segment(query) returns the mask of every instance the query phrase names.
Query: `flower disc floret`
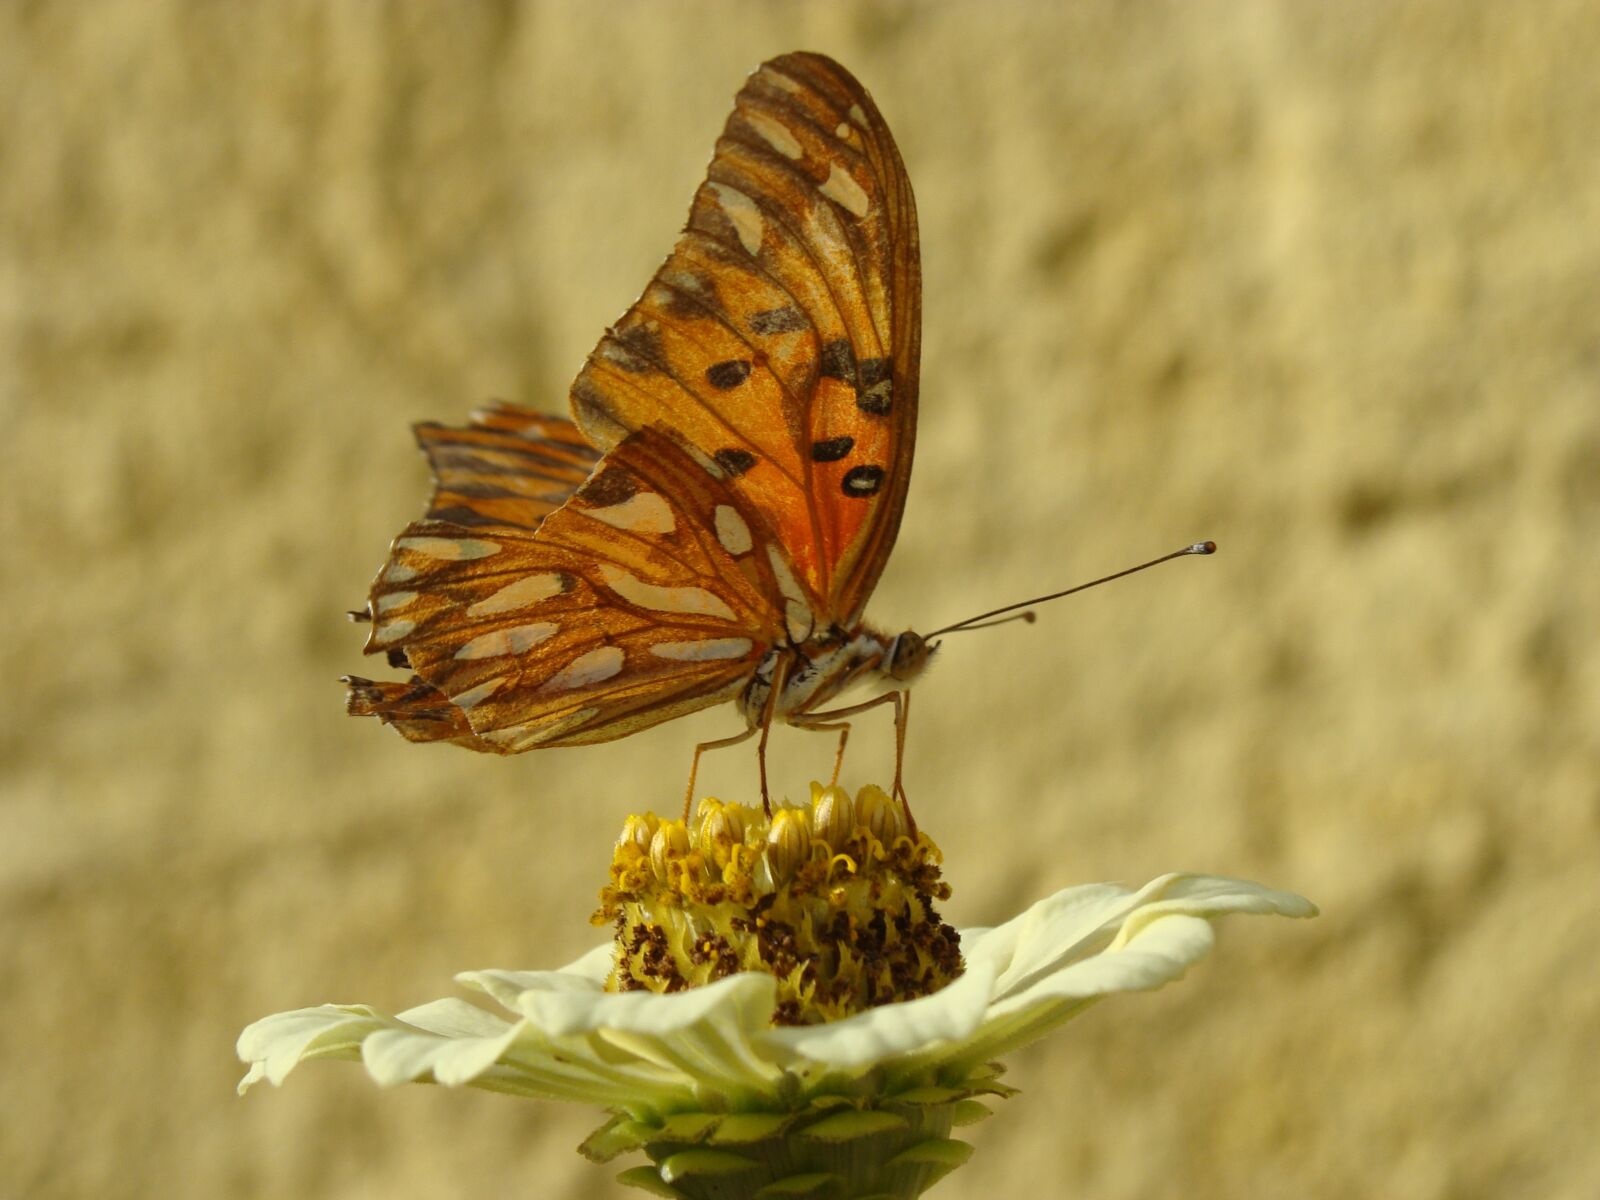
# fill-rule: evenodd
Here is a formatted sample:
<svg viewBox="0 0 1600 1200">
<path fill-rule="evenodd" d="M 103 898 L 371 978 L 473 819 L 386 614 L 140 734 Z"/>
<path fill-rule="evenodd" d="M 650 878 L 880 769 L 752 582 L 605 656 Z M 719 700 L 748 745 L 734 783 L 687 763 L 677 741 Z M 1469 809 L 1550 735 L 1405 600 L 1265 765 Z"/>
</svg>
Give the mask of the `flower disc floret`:
<svg viewBox="0 0 1600 1200">
<path fill-rule="evenodd" d="M 739 972 L 762 972 L 778 979 L 775 1025 L 807 1025 L 836 1020 L 883 1004 L 931 995 L 963 972 L 958 933 L 941 919 L 935 905 L 951 893 L 940 874 L 941 852 L 925 833 L 910 833 L 900 808 L 882 789 L 868 785 L 853 799 L 841 788 L 813 783 L 808 805 L 778 808 L 769 818 L 758 808 L 706 799 L 689 822 L 630 816 L 615 845 L 609 880 L 594 920 L 616 927 L 614 959 L 606 990 L 667 993 L 705 985 Z"/>
</svg>

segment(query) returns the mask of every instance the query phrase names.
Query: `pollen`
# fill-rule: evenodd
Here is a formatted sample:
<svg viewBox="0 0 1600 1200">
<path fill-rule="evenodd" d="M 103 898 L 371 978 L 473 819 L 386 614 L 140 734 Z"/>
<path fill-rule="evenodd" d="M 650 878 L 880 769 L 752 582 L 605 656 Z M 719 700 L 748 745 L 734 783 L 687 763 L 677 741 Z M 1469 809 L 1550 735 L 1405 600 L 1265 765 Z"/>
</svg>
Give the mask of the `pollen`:
<svg viewBox="0 0 1600 1200">
<path fill-rule="evenodd" d="M 941 851 L 926 833 L 910 834 L 899 806 L 879 788 L 868 784 L 853 799 L 843 788 L 812 783 L 809 804 L 777 808 L 769 820 L 761 809 L 707 798 L 690 822 L 631 815 L 614 847 L 610 876 L 593 921 L 615 928 L 613 963 L 606 990 L 676 992 L 746 971 L 766 972 L 779 980 L 775 1025 L 820 1024 L 880 1005 L 932 994 L 962 974 L 958 933 L 942 920 L 935 906 L 951 894 L 940 873 Z"/>
</svg>

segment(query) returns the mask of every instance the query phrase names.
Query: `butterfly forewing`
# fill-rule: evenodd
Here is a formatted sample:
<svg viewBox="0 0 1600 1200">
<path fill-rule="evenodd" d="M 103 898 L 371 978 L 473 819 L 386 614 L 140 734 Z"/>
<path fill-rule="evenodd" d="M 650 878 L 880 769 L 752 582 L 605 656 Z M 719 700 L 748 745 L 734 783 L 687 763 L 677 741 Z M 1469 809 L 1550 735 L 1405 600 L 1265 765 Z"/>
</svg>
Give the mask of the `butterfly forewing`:
<svg viewBox="0 0 1600 1200">
<path fill-rule="evenodd" d="M 784 546 L 819 620 L 853 626 L 881 571 L 897 530 L 909 478 L 915 421 L 920 291 L 915 213 L 905 172 L 887 127 L 864 89 L 838 65 L 818 55 L 794 54 L 767 63 L 742 88 L 678 245 L 640 300 L 602 340 L 571 390 L 574 416 L 587 436 L 606 449 L 646 424 L 659 424 L 727 479 Z"/>
<path fill-rule="evenodd" d="M 535 413 L 504 403 L 476 411 L 468 427 L 450 427 L 428 421 L 413 427 L 419 444 L 428 457 L 436 485 L 427 518 L 468 526 L 507 525 L 532 531 L 589 476 L 600 455 L 567 419 Z"/>
<path fill-rule="evenodd" d="M 389 565 L 374 588 L 371 650 L 400 649 L 420 678 L 465 714 L 476 748 L 509 753 L 531 748 L 608 740 L 737 695 L 782 629 L 773 563 L 782 553 L 758 537 L 759 517 L 665 434 L 645 428 L 619 444 L 565 506 L 545 518 L 536 534 L 510 527 L 472 528 L 441 522 L 418 522 L 396 540 Z M 398 693 L 369 697 L 369 708 L 399 725 L 428 699 L 413 693 L 406 709 Z M 384 580 L 397 571 L 408 578 L 397 585 Z M 425 577 L 425 589 L 407 585 Z"/>
</svg>

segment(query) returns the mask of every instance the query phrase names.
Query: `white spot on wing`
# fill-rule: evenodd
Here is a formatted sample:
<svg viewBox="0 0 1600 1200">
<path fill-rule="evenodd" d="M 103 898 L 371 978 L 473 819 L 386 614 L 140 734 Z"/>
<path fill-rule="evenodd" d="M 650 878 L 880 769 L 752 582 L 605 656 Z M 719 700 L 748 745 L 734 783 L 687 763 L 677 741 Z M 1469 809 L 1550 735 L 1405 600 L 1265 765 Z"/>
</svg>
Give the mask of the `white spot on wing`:
<svg viewBox="0 0 1600 1200">
<path fill-rule="evenodd" d="M 737 556 L 747 553 L 753 547 L 753 540 L 747 524 L 736 509 L 728 505 L 718 505 L 715 511 L 715 526 L 720 544 L 731 554 Z"/>
<path fill-rule="evenodd" d="M 737 189 L 713 181 L 708 184 L 718 198 L 718 203 L 732 224 L 743 248 L 753 256 L 760 252 L 764 230 L 764 220 L 755 201 Z"/>
<path fill-rule="evenodd" d="M 583 708 L 562 718 L 530 724 L 522 724 L 484 732 L 480 735 L 483 739 L 505 747 L 510 753 L 525 750 L 550 740 L 570 729 L 585 723 L 597 714 L 598 708 Z"/>
<path fill-rule="evenodd" d="M 848 172 L 836 164 L 831 164 L 829 176 L 819 188 L 822 194 L 837 202 L 857 218 L 864 218 L 870 210 L 870 202 L 866 193 Z"/>
<path fill-rule="evenodd" d="M 809 637 L 816 625 L 808 599 L 776 545 L 770 543 L 767 547 L 768 556 L 780 593 L 785 597 L 785 623 L 791 642 L 799 644 Z"/>
<path fill-rule="evenodd" d="M 763 77 L 776 86 L 791 93 L 798 94 L 803 90 L 801 85 L 793 79 L 769 66 L 763 66 L 759 72 Z"/>
<path fill-rule="evenodd" d="M 377 613 L 382 614 L 407 606 L 417 598 L 418 593 L 411 591 L 401 591 L 386 594 L 376 598 L 375 607 Z"/>
<path fill-rule="evenodd" d="M 506 585 L 487 597 L 471 605 L 467 610 L 467 615 L 476 617 L 497 614 L 526 607 L 561 593 L 563 581 L 561 575 L 554 573 L 541 573 L 528 576 Z"/>
<path fill-rule="evenodd" d="M 464 643 L 453 656 L 458 660 L 468 660 L 507 655 L 519 654 L 554 635 L 559 627 L 547 621 L 493 630 L 477 636 Z"/>
<path fill-rule="evenodd" d="M 851 139 L 853 132 L 848 123 L 840 123 L 835 130 L 836 137 L 847 142 Z"/>
<path fill-rule="evenodd" d="M 589 686 L 614 677 L 622 671 L 624 663 L 624 652 L 620 646 L 603 645 L 579 656 L 551 677 L 538 690 L 544 692 L 567 690 Z"/>
<path fill-rule="evenodd" d="M 809 605 L 794 601 L 785 601 L 785 624 L 792 643 L 799 644 L 808 639 L 816 626 Z"/>
<path fill-rule="evenodd" d="M 473 707 L 489 697 L 507 682 L 507 678 L 503 676 L 496 676 L 451 697 L 452 703 L 463 710 Z"/>
<path fill-rule="evenodd" d="M 623 502 L 605 507 L 576 510 L 616 528 L 629 532 L 649 534 L 668 534 L 676 528 L 672 508 L 660 494 L 649 492 L 639 492 Z"/>
<path fill-rule="evenodd" d="M 804 591 L 800 586 L 786 560 L 776 545 L 769 543 L 767 547 L 768 558 L 781 594 L 788 600 L 805 603 L 807 599 Z"/>
<path fill-rule="evenodd" d="M 721 638 L 695 641 L 658 643 L 650 647 L 650 654 L 660 658 L 678 661 L 713 661 L 738 659 L 749 653 L 754 643 L 748 638 Z"/>
<path fill-rule="evenodd" d="M 697 465 L 713 479 L 720 480 L 726 478 L 726 473 L 720 465 L 712 458 L 697 447 L 690 445 L 681 447 L 686 450 Z"/>
<path fill-rule="evenodd" d="M 382 576 L 383 581 L 393 583 L 407 582 L 417 577 L 419 573 L 416 569 L 396 560 L 389 563 L 383 571 Z"/>
<path fill-rule="evenodd" d="M 397 641 L 405 637 L 415 629 L 416 621 L 402 619 L 375 626 L 372 637 L 375 643 L 381 645 Z"/>
<path fill-rule="evenodd" d="M 691 272 L 679 270 L 663 270 L 660 275 L 661 281 L 676 290 L 693 293 L 701 293 L 704 289 L 702 279 Z"/>
<path fill-rule="evenodd" d="M 723 601 L 710 591 L 697 587 L 667 587 L 650 584 L 612 564 L 600 564 L 600 572 L 605 584 L 623 600 L 642 608 L 677 614 L 717 617 L 731 621 L 736 620 L 735 615 Z"/>
<path fill-rule="evenodd" d="M 746 118 L 751 126 L 775 151 L 792 160 L 802 159 L 804 152 L 802 146 L 789 128 L 763 114 L 751 112 L 746 114 Z"/>
<path fill-rule="evenodd" d="M 409 550 L 429 558 L 445 561 L 460 561 L 480 559 L 491 556 L 499 552 L 501 548 L 499 544 L 479 539 L 466 538 L 460 539 L 418 536 L 399 538 L 395 544 L 396 548 Z"/>
<path fill-rule="evenodd" d="M 868 124 L 865 112 L 861 108 L 859 104 L 853 104 L 849 110 L 849 115 L 856 123 L 864 128 Z"/>
</svg>

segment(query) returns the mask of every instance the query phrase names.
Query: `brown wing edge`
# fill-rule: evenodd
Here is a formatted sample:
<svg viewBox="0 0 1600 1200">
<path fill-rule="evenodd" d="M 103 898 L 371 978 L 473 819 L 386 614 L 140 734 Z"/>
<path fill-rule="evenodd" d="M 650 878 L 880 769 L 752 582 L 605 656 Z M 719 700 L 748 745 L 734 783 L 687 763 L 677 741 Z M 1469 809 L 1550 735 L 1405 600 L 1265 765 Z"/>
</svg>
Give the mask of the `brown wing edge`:
<svg viewBox="0 0 1600 1200">
<path fill-rule="evenodd" d="M 377 681 L 347 674 L 339 680 L 347 685 L 346 712 L 353 716 L 374 716 L 397 731 L 408 741 L 416 743 L 438 742 L 455 745 L 481 752 L 505 754 L 505 750 L 476 736 L 462 711 L 451 703 L 445 695 L 414 674 L 408 683 Z"/>
</svg>

